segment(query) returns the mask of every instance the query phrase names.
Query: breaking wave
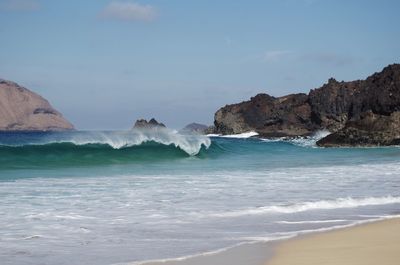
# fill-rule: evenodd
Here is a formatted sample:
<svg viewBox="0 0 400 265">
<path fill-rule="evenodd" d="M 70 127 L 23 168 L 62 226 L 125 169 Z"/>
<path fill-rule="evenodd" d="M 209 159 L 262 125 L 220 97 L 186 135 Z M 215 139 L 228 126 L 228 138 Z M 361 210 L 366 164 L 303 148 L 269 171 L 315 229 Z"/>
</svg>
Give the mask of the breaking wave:
<svg viewBox="0 0 400 265">
<path fill-rule="evenodd" d="M 2 142 L 0 142 L 0 169 L 18 168 L 71 166 L 100 165 L 149 161 L 166 160 L 182 158 L 198 155 L 201 150 L 210 148 L 211 142 L 209 137 L 198 135 L 185 135 L 179 134 L 167 129 L 155 129 L 153 130 L 138 130 L 115 132 L 79 132 L 57 133 L 30 133 L 2 135 Z"/>
<path fill-rule="evenodd" d="M 189 155 L 197 155 L 200 151 L 202 147 L 208 148 L 211 144 L 211 141 L 208 137 L 199 135 L 187 135 L 179 134 L 171 130 L 162 128 L 157 128 L 149 130 L 137 130 L 125 131 L 103 132 L 83 132 L 61 133 L 50 133 L 45 137 L 40 137 L 36 138 L 33 136 L 24 138 L 25 143 L 18 142 L 18 146 L 11 143 L 0 145 L 0 148 L 4 147 L 25 148 L 39 148 L 46 145 L 61 146 L 56 144 L 70 144 L 78 146 L 101 145 L 108 146 L 114 149 L 122 149 L 137 146 L 151 142 L 167 146 L 172 145 L 184 151 Z"/>
</svg>

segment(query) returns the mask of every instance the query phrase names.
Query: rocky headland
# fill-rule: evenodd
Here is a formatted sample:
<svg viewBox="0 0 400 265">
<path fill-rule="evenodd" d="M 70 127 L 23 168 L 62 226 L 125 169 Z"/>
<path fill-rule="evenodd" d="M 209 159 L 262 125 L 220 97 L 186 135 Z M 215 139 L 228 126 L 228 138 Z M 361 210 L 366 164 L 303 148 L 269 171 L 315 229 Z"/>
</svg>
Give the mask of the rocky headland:
<svg viewBox="0 0 400 265">
<path fill-rule="evenodd" d="M 39 95 L 13 82 L 1 79 L 0 80 L 0 131 L 55 131 L 72 130 L 74 129 L 73 125 L 62 116 L 62 114 L 53 108 L 48 101 Z"/>
<path fill-rule="evenodd" d="M 321 146 L 366 146 L 399 144 L 400 140 L 400 64 L 393 64 L 386 67 L 380 72 L 373 74 L 365 80 L 361 80 L 346 82 L 339 82 L 332 78 L 320 88 L 314 89 L 307 94 L 299 93 L 276 98 L 266 94 L 259 94 L 249 100 L 238 104 L 227 105 L 215 112 L 214 133 L 223 134 L 237 134 L 255 130 L 262 137 L 305 136 L 310 135 L 319 130 L 330 130 L 331 134 L 316 143 Z"/>
</svg>

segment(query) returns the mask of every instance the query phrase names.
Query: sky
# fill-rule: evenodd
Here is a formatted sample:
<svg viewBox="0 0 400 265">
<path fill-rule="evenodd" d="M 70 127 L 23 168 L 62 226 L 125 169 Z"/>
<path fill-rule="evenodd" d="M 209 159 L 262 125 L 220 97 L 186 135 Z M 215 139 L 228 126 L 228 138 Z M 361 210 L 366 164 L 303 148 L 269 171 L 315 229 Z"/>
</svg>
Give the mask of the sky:
<svg viewBox="0 0 400 265">
<path fill-rule="evenodd" d="M 136 119 L 153 117 L 173 128 L 180 128 L 191 122 L 212 124 L 215 111 L 224 105 L 244 101 L 259 93 L 266 93 L 275 96 L 308 91 L 321 86 L 331 77 L 346 81 L 365 78 L 389 64 L 400 63 L 400 0 L 206 0 L 193 1 L 179 0 L 0 0 L 0 78 L 14 81 L 43 96 L 80 130 L 106 130 L 131 128 Z"/>
</svg>

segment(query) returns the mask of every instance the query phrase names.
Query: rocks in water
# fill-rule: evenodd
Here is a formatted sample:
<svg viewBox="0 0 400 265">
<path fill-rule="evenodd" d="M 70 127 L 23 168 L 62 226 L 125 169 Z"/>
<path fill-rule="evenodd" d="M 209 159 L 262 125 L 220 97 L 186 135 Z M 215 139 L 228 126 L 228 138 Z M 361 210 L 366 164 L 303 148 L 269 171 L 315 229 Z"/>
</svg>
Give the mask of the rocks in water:
<svg viewBox="0 0 400 265">
<path fill-rule="evenodd" d="M 343 128 L 333 131 L 334 133 L 319 141 L 316 145 L 323 146 L 363 146 L 390 145 L 399 144 L 399 129 L 400 95 L 400 64 L 395 64 L 387 66 L 382 72 L 374 74 L 363 81 L 359 81 L 350 100 L 350 106 L 347 114 L 348 118 L 344 123 Z"/>
<path fill-rule="evenodd" d="M 400 112 L 394 112 L 387 116 L 385 115 L 374 114 L 371 110 L 362 114 L 359 120 L 351 121 L 347 122 L 344 128 L 336 132 L 331 134 L 317 142 L 318 146 L 330 147 L 347 146 L 377 146 L 400 145 Z"/>
<path fill-rule="evenodd" d="M 166 128 L 166 127 L 163 123 L 159 123 L 156 119 L 153 118 L 148 121 L 145 119 L 140 119 L 136 121 L 133 127 L 133 129 L 145 129 L 162 128 Z"/>
<path fill-rule="evenodd" d="M 64 118 L 61 113 L 54 109 L 47 100 L 43 98 L 39 95 L 13 82 L 1 79 L 0 80 L 0 131 L 53 131 L 72 130 L 74 129 L 73 125 Z"/>
<path fill-rule="evenodd" d="M 185 133 L 191 133 L 206 134 L 207 130 L 208 130 L 209 126 L 203 124 L 195 123 L 190 123 L 180 130 L 180 132 Z"/>
<path fill-rule="evenodd" d="M 397 143 L 397 112 L 400 112 L 400 64 L 393 64 L 384 68 L 382 72 L 376 73 L 366 79 L 348 82 L 339 82 L 332 78 L 320 88 L 311 90 L 309 94 L 294 94 L 282 97 L 273 97 L 266 94 L 260 94 L 244 102 L 225 106 L 216 112 L 214 124 L 215 128 L 213 132 L 223 134 L 235 134 L 254 131 L 265 137 L 286 136 L 301 136 L 308 135 L 318 130 L 326 129 L 334 133 L 317 143 L 321 146 L 357 145 L 388 145 Z"/>
</svg>

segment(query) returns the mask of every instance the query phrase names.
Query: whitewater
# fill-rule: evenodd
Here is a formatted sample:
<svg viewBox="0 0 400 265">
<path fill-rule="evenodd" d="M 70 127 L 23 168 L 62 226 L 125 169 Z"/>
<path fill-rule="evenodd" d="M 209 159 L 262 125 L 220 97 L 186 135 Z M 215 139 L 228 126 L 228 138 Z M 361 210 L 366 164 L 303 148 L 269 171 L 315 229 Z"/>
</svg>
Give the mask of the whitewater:
<svg viewBox="0 0 400 265">
<path fill-rule="evenodd" d="M 315 231 L 323 231 L 400 215 L 400 149 L 396 147 L 374 148 L 318 148 L 314 143 L 328 132 L 320 132 L 310 137 L 290 139 L 261 139 L 253 132 L 228 137 L 183 134 L 163 129 L 150 131 L 36 133 L 0 133 L 0 250 L 1 264 L 117 264 L 142 263 L 149 260 L 180 259 L 200 254 L 214 253 L 237 245 L 286 238 Z"/>
</svg>

